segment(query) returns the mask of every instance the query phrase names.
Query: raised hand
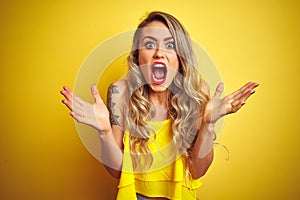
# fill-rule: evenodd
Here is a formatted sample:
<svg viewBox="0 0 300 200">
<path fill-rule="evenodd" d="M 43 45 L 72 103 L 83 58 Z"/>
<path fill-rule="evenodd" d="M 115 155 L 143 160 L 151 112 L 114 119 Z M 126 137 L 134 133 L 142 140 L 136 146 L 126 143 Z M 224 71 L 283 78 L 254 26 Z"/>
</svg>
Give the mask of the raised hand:
<svg viewBox="0 0 300 200">
<path fill-rule="evenodd" d="M 106 133 L 110 131 L 111 127 L 109 119 L 109 114 L 108 110 L 106 106 L 103 102 L 100 96 L 97 88 L 95 84 L 94 83 L 91 87 L 91 92 L 94 98 L 95 103 L 91 104 L 85 101 L 73 94 L 73 93 L 68 87 L 64 86 L 62 91 L 61 89 L 60 93 L 66 98 L 62 101 L 71 111 L 70 115 L 76 120 L 80 123 L 82 123 L 93 127 L 97 130 L 102 133 Z"/>
<path fill-rule="evenodd" d="M 249 82 L 242 87 L 238 90 L 231 94 L 221 99 L 220 100 L 220 96 L 223 91 L 224 87 L 223 83 L 221 83 L 217 86 L 216 91 L 214 95 L 208 102 L 205 109 L 203 119 L 206 123 L 211 123 L 213 124 L 219 119 L 225 115 L 237 112 L 246 102 L 247 99 L 255 92 L 254 89 L 260 84 L 253 82 Z"/>
</svg>

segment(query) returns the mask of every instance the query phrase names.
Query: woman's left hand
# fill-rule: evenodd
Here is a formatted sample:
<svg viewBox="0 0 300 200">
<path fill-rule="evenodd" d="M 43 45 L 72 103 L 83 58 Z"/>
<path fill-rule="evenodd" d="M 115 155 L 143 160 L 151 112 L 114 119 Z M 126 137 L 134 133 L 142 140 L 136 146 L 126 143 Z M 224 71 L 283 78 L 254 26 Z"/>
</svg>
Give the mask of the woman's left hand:
<svg viewBox="0 0 300 200">
<path fill-rule="evenodd" d="M 245 103 L 248 98 L 255 92 L 254 90 L 259 84 L 254 82 L 250 82 L 246 84 L 243 87 L 231 94 L 221 99 L 220 98 L 221 94 L 223 91 L 224 87 L 223 83 L 219 83 L 219 84 L 216 89 L 216 91 L 214 95 L 208 102 L 205 108 L 204 114 L 203 117 L 204 122 L 211 124 L 215 124 L 216 121 L 225 115 L 237 112 Z"/>
</svg>

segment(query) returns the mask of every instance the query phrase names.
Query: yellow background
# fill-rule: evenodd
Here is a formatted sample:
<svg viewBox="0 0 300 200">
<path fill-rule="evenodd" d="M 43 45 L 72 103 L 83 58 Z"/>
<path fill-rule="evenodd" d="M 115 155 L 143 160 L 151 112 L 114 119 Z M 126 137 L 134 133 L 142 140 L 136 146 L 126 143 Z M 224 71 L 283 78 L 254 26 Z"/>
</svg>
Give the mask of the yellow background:
<svg viewBox="0 0 300 200">
<path fill-rule="evenodd" d="M 113 35 L 135 28 L 139 22 L 139 18 L 149 11 L 158 10 L 169 12 L 178 18 L 188 29 L 192 38 L 198 42 L 207 52 L 215 63 L 225 83 L 227 93 L 232 92 L 250 79 L 262 84 L 239 113 L 226 118 L 220 142 L 228 147 L 230 152 L 230 160 L 225 162 L 223 148 L 216 147 L 215 160 L 208 172 L 202 179 L 203 185 L 199 192 L 202 200 L 290 199 L 299 199 L 299 127 L 298 123 L 299 103 L 299 87 L 300 13 L 300 1 L 283 0 L 279 1 L 209 1 L 155 0 L 119 1 L 0 1 L 0 92 L 1 96 L 0 111 L 1 132 L 0 137 L 0 200 L 35 199 L 63 199 L 84 200 L 115 199 L 117 181 L 109 176 L 100 162 L 93 158 L 81 143 L 72 119 L 68 115 L 68 110 L 59 102 L 62 98 L 59 91 L 63 85 L 73 86 L 78 71 L 85 58 L 97 45 Z"/>
</svg>

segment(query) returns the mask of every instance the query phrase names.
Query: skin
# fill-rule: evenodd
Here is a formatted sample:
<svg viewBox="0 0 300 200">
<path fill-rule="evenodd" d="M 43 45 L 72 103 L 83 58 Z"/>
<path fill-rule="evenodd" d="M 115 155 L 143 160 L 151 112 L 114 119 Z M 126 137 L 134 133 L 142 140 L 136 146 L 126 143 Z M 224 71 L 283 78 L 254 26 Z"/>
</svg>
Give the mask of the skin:
<svg viewBox="0 0 300 200">
<path fill-rule="evenodd" d="M 149 98 L 152 103 L 168 110 L 167 94 L 169 86 L 179 68 L 179 62 L 175 51 L 170 44 L 173 40 L 167 27 L 162 23 L 158 21 L 154 21 L 145 26 L 142 32 L 139 48 L 139 57 L 138 59 L 142 73 L 150 88 Z M 92 126 L 100 133 L 101 147 L 105 149 L 106 157 L 115 159 L 111 161 L 114 169 L 106 166 L 109 173 L 113 176 L 119 178 L 120 174 L 122 162 L 122 153 L 123 143 L 122 141 L 124 133 L 117 124 L 110 124 L 110 115 L 112 115 L 111 109 L 104 104 L 97 89 L 96 85 L 92 85 L 91 92 L 94 98 L 94 104 L 90 104 L 82 100 L 74 94 L 68 87 L 64 86 L 61 92 L 65 99 L 61 101 L 71 110 L 70 115 L 79 122 Z M 190 169 L 193 178 L 198 178 L 204 175 L 207 171 L 213 160 L 213 147 L 205 157 L 198 156 L 201 149 L 207 140 L 213 134 L 215 123 L 225 115 L 235 113 L 244 105 L 246 101 L 254 92 L 254 89 L 260 84 L 253 82 L 249 82 L 233 93 L 223 98 L 219 98 L 224 89 L 223 82 L 218 85 L 214 94 L 207 104 L 202 117 L 202 122 L 199 131 L 192 153 L 192 165 Z M 156 61 L 164 62 L 168 68 L 167 81 L 161 85 L 152 84 L 150 79 L 151 71 L 151 64 Z M 203 87 L 204 92 L 209 93 L 208 87 Z M 95 110 L 95 115 L 88 114 Z M 118 85 L 114 85 L 116 88 Z"/>
<path fill-rule="evenodd" d="M 157 110 L 163 110 L 164 113 L 160 112 L 160 114 L 152 117 L 152 121 L 161 121 L 166 119 L 167 117 L 168 104 L 167 99 L 168 88 L 171 84 L 179 68 L 179 61 L 176 53 L 175 48 L 174 40 L 170 32 L 166 26 L 162 22 L 158 21 L 153 21 L 144 27 L 141 35 L 141 39 L 139 43 L 139 54 L 138 61 L 143 75 L 150 89 L 149 99 Z M 155 62 L 161 62 L 165 64 L 168 68 L 167 73 L 167 77 L 165 83 L 159 85 L 152 83 L 151 77 L 152 73 L 151 65 Z M 162 115 L 165 118 L 161 118 Z"/>
<path fill-rule="evenodd" d="M 167 89 L 170 85 L 177 72 L 179 67 L 179 63 L 175 48 L 174 40 L 170 32 L 166 26 L 161 22 L 157 21 L 153 21 L 143 28 L 141 35 L 141 39 L 139 43 L 139 54 L 138 61 L 142 72 L 145 79 L 153 94 L 156 95 L 160 92 L 167 92 Z M 150 76 L 151 76 L 152 72 L 151 65 L 155 62 L 164 62 L 168 69 L 167 78 L 165 83 L 161 85 L 157 85 L 152 83 Z"/>
</svg>

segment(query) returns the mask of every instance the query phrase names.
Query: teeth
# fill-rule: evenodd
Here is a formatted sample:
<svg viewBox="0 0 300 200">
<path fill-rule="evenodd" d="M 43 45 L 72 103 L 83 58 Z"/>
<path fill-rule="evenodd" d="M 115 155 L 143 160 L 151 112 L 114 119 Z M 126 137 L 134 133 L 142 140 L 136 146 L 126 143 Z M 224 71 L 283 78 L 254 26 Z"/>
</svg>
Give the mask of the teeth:
<svg viewBox="0 0 300 200">
<path fill-rule="evenodd" d="M 154 67 L 156 67 L 161 68 L 166 66 L 162 64 L 161 64 L 155 64 Z"/>
</svg>

